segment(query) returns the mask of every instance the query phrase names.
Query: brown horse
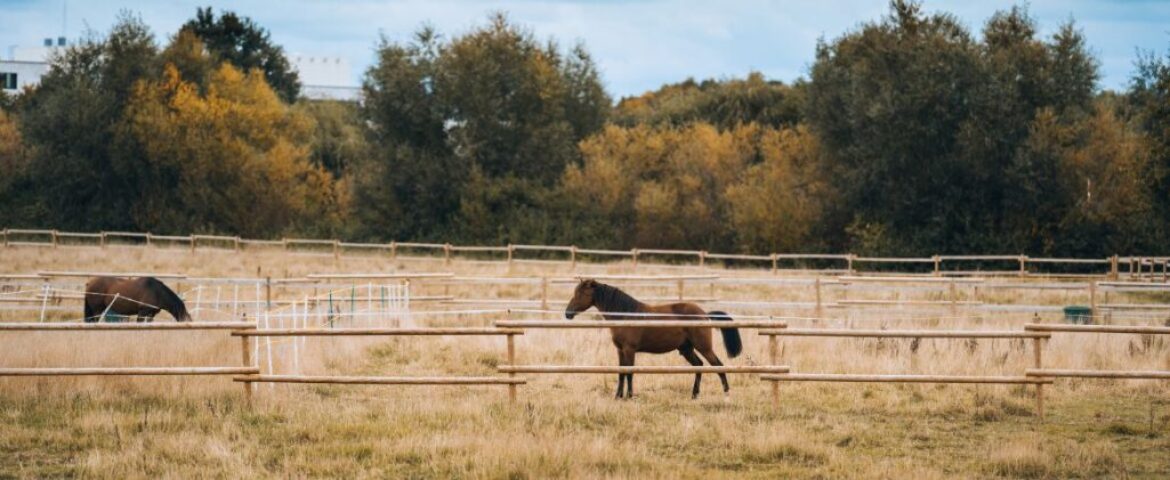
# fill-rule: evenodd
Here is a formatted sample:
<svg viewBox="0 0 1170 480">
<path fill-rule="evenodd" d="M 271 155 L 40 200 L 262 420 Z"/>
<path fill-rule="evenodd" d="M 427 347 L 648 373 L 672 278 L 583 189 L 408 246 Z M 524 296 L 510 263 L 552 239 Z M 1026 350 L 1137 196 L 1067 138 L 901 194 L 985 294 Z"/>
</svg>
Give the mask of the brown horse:
<svg viewBox="0 0 1170 480">
<path fill-rule="evenodd" d="M 171 314 L 177 322 L 192 321 L 182 300 L 173 291 L 160 281 L 153 277 L 142 277 L 130 279 L 111 277 L 96 277 L 87 282 L 84 303 L 84 322 L 97 322 L 108 312 L 125 316 L 135 315 L 138 322 L 146 321 L 151 322 L 161 309 Z"/>
<path fill-rule="evenodd" d="M 715 311 L 708 313 L 694 303 L 677 303 L 652 306 L 642 303 L 616 287 L 585 279 L 578 284 L 565 312 L 566 318 L 572 320 L 578 313 L 596 306 L 606 320 L 733 320 L 724 312 Z M 610 329 L 613 342 L 618 351 L 620 366 L 634 366 L 636 352 L 661 354 L 676 350 L 693 366 L 704 365 L 696 351 L 713 366 L 723 365 L 712 349 L 711 328 L 661 328 L 619 327 Z M 730 358 L 738 356 L 742 350 L 742 342 L 737 328 L 720 328 L 725 348 Z M 624 382 L 626 399 L 633 396 L 632 374 L 619 374 L 616 398 L 622 398 Z M 696 372 L 691 398 L 697 398 L 700 392 L 701 374 Z M 729 392 L 729 384 L 725 373 L 718 373 L 726 396 Z"/>
</svg>

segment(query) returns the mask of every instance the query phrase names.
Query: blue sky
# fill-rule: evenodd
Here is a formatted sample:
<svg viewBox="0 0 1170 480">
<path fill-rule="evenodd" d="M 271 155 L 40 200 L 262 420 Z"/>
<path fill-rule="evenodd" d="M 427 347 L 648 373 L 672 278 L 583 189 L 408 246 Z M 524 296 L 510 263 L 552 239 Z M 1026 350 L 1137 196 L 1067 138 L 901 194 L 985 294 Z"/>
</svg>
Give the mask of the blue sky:
<svg viewBox="0 0 1170 480">
<path fill-rule="evenodd" d="M 7 57 L 9 45 L 37 45 L 44 36 L 78 38 L 87 27 L 100 32 L 107 31 L 121 8 L 139 13 L 162 41 L 170 35 L 201 6 L 228 8 L 260 22 L 288 52 L 310 55 L 341 55 L 351 60 L 354 85 L 373 58 L 373 46 L 381 32 L 393 40 L 407 40 L 420 25 L 431 24 L 449 38 L 483 24 L 489 12 L 502 11 L 543 39 L 553 37 L 565 46 L 581 40 L 593 54 L 614 97 L 638 94 L 691 76 L 697 79 L 739 77 L 751 70 L 762 71 L 767 77 L 788 81 L 806 75 L 818 37 L 832 39 L 867 21 L 878 19 L 889 11 L 885 0 L 753 1 L 548 1 L 526 0 L 491 2 L 450 0 L 358 1 L 276 0 L 190 1 L 107 0 L 90 2 L 53 0 L 0 0 L 0 55 Z M 1084 32 L 1091 49 L 1101 63 L 1101 88 L 1122 90 L 1128 83 L 1138 48 L 1164 54 L 1170 46 L 1170 2 L 1142 0 L 1038 0 L 1028 3 L 1029 12 L 1038 19 L 1042 34 L 1048 35 L 1071 17 Z M 925 10 L 951 12 L 976 33 L 993 12 L 1020 2 L 970 1 L 925 1 Z"/>
</svg>

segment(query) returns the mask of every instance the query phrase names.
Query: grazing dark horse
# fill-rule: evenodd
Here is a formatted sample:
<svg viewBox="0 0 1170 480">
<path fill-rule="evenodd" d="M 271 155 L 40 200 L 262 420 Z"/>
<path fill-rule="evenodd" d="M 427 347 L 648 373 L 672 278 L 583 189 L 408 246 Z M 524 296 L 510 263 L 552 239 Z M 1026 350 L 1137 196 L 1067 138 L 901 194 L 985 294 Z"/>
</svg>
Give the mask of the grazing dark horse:
<svg viewBox="0 0 1170 480">
<path fill-rule="evenodd" d="M 578 284 L 565 312 L 566 319 L 571 319 L 579 313 L 591 307 L 598 307 L 606 320 L 721 320 L 732 321 L 731 317 L 724 312 L 716 311 L 708 313 L 693 303 L 677 303 L 653 306 L 642 303 L 616 287 L 585 279 Z M 696 352 L 714 366 L 723 366 L 712 347 L 711 329 L 706 327 L 690 328 L 664 328 L 619 327 L 610 329 L 613 342 L 618 351 L 620 366 L 634 366 L 636 352 L 661 354 L 676 350 L 693 366 L 704 365 Z M 742 351 L 742 341 L 737 328 L 720 328 L 725 348 L 730 358 L 736 358 Z M 619 374 L 616 398 L 623 398 L 623 384 L 626 398 L 633 397 L 632 374 Z M 701 374 L 696 372 L 691 398 L 697 398 L 700 392 Z M 726 396 L 729 392 L 729 384 L 725 373 L 718 373 Z"/>
<path fill-rule="evenodd" d="M 173 291 L 160 281 L 153 277 L 142 277 L 130 279 L 111 277 L 95 277 L 87 282 L 84 303 L 84 322 L 96 322 L 108 312 L 125 316 L 135 315 L 138 322 L 147 321 L 151 323 L 160 310 L 165 310 L 180 322 L 192 320 L 182 300 Z"/>
</svg>

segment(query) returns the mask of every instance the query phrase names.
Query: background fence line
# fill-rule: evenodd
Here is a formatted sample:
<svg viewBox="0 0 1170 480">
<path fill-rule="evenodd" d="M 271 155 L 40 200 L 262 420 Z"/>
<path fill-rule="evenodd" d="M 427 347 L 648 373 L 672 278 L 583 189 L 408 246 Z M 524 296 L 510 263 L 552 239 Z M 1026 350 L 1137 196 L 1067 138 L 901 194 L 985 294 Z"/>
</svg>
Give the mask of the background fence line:
<svg viewBox="0 0 1170 480">
<path fill-rule="evenodd" d="M 246 239 L 236 236 L 208 235 L 156 235 L 151 233 L 106 231 L 94 233 L 65 232 L 47 229 L 0 229 L 0 244 L 4 247 L 131 247 L 186 248 L 193 252 L 202 249 L 222 251 L 241 251 L 244 247 L 277 248 L 299 254 L 329 256 L 337 258 L 368 255 L 370 251 L 387 253 L 392 258 L 397 258 L 403 249 L 428 252 L 433 257 L 440 254 L 443 261 L 449 263 L 455 253 L 495 254 L 499 262 L 548 262 L 548 259 L 519 259 L 515 254 L 520 251 L 553 254 L 575 267 L 582 255 L 628 258 L 635 267 L 647 257 L 682 259 L 697 267 L 706 267 L 709 259 L 768 265 L 772 271 L 791 270 L 814 272 L 857 273 L 860 265 L 929 265 L 929 271 L 914 272 L 925 276 L 1013 276 L 1098 277 L 1117 279 L 1123 276 L 1170 280 L 1170 256 L 1115 255 L 1104 258 L 1049 258 L 1024 255 L 933 255 L 929 257 L 869 257 L 852 254 L 792 253 L 772 253 L 765 255 L 715 253 L 699 250 L 632 248 L 628 250 L 589 249 L 571 245 L 532 245 L 512 244 L 501 246 L 453 245 L 449 243 L 392 242 L 382 243 L 354 243 L 337 240 L 284 238 L 277 240 Z M 1031 265 L 1091 266 L 1096 267 L 1092 273 L 1058 272 L 1054 273 L 1034 272 L 1027 269 Z M 964 270 L 944 269 L 944 264 L 959 265 L 972 262 L 997 262 L 1013 268 Z M 781 262 L 822 262 L 821 267 L 782 268 Z"/>
</svg>

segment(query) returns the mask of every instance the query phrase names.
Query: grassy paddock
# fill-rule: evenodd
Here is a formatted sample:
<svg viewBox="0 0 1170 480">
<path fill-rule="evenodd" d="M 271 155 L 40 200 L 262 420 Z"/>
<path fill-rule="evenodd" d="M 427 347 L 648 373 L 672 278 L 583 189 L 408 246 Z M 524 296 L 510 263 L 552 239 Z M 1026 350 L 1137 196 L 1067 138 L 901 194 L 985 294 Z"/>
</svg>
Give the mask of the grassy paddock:
<svg viewBox="0 0 1170 480">
<path fill-rule="evenodd" d="M 715 375 L 704 376 L 704 396 L 690 401 L 691 377 L 684 375 L 637 375 L 634 401 L 614 401 L 612 375 L 529 375 L 518 404 L 508 404 L 506 387 L 349 387 L 258 384 L 255 405 L 243 406 L 240 386 L 224 378 L 0 378 L 0 477 L 88 476 L 105 477 L 275 476 L 544 478 L 549 477 L 708 477 L 713 473 L 759 478 L 783 476 L 918 478 L 985 477 L 1047 478 L 1120 476 L 1160 478 L 1170 471 L 1170 392 L 1167 382 L 1062 380 L 1046 388 L 1048 419 L 1035 418 L 1032 387 L 981 385 L 782 384 L 782 407 L 770 405 L 770 387 L 751 375 L 732 375 L 732 402 L 724 403 Z M 11 249 L 0 249 L 0 274 L 56 270 L 162 271 L 214 276 L 294 276 L 327 271 L 425 270 L 488 275 L 506 274 L 500 264 L 335 259 L 270 252 L 189 252 L 146 249 Z M 786 338 L 781 341 L 781 360 L 799 372 L 1019 374 L 1031 363 L 1030 342 L 1008 340 L 950 340 Z M 0 366 L 233 366 L 239 363 L 239 341 L 222 332 L 0 333 Z M 306 339 L 305 374 L 400 375 L 494 375 L 505 357 L 502 337 Z M 1139 335 L 1056 335 L 1044 353 L 1047 367 L 1170 369 L 1170 345 Z M 604 331 L 530 331 L 516 340 L 520 364 L 616 364 L 616 355 Z M 889 315 L 840 311 L 820 325 L 901 328 L 1018 328 L 1030 316 Z M 464 298 L 538 298 L 533 285 L 450 287 L 419 287 Z M 748 299 L 808 299 L 809 290 L 722 286 L 716 295 Z M 1057 304 L 1078 301 L 1074 293 L 998 293 L 997 301 Z M 742 365 L 765 363 L 767 339 L 745 330 L 745 355 L 728 363 Z M 567 275 L 568 268 L 517 264 L 513 273 Z M 678 355 L 640 356 L 638 365 L 684 365 Z M 948 292 L 874 293 L 871 298 L 940 298 Z M 484 318 L 443 317 L 430 325 L 483 324 Z M 626 265 L 580 266 L 607 273 L 627 273 Z M 562 307 L 567 291 L 558 286 L 552 304 Z M 642 288 L 638 293 L 668 295 L 671 289 Z M 849 292 L 849 298 L 865 298 L 866 292 Z"/>
</svg>

